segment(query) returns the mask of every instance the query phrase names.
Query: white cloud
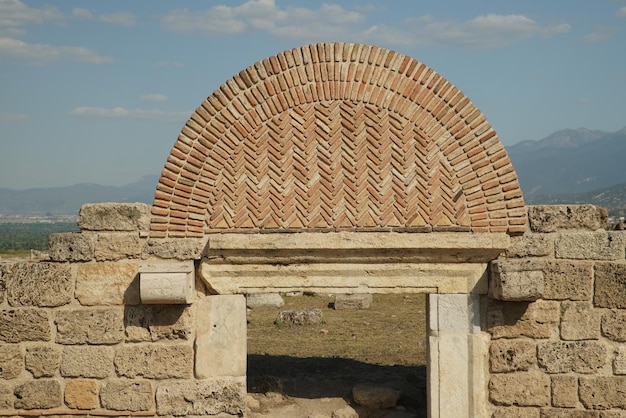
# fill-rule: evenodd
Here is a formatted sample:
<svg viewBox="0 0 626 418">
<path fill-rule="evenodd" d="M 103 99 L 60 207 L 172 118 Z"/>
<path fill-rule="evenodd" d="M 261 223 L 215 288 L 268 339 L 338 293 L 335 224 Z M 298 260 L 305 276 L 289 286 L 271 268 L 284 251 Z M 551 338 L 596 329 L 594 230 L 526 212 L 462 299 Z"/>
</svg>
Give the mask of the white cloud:
<svg viewBox="0 0 626 418">
<path fill-rule="evenodd" d="M 0 123 L 9 122 L 16 122 L 25 121 L 28 119 L 26 115 L 20 114 L 16 114 L 10 113 L 0 112 Z"/>
<path fill-rule="evenodd" d="M 131 27 L 136 25 L 137 21 L 136 16 L 129 12 L 114 12 L 116 13 L 103 14 L 98 16 L 98 20 L 105 23 L 112 24 L 125 27 Z"/>
<path fill-rule="evenodd" d="M 599 26 L 596 31 L 588 34 L 584 36 L 579 41 L 584 44 L 588 44 L 597 43 L 609 39 L 615 35 L 619 30 L 617 27 L 609 26 Z"/>
<path fill-rule="evenodd" d="M 58 46 L 43 44 L 33 44 L 10 38 L 0 38 L 0 57 L 9 58 L 27 62 L 33 64 L 41 64 L 54 61 L 61 59 L 69 59 L 74 61 L 83 62 L 94 64 L 101 64 L 110 62 L 111 58 L 106 56 L 102 56 L 90 49 L 82 47 L 68 46 Z"/>
<path fill-rule="evenodd" d="M 626 18 L 626 6 L 622 6 L 615 14 L 615 16 L 621 18 Z"/>
<path fill-rule="evenodd" d="M 111 108 L 89 107 L 77 107 L 68 113 L 73 116 L 89 118 L 122 119 L 149 120 L 155 120 L 163 122 L 172 122 L 181 123 L 188 119 L 192 112 L 168 112 L 152 109 L 128 109 L 120 107 Z"/>
<path fill-rule="evenodd" d="M 74 8 L 72 11 L 72 16 L 76 18 L 87 20 L 91 20 L 94 18 L 93 14 L 90 10 L 81 8 Z"/>
<path fill-rule="evenodd" d="M 63 15 L 58 8 L 50 6 L 45 6 L 41 9 L 30 8 L 19 0 L 0 0 L 0 27 L 21 26 L 28 23 L 36 23 L 40 24 L 46 21 L 53 21 L 62 19 Z"/>
<path fill-rule="evenodd" d="M 140 100 L 146 102 L 163 102 L 167 101 L 168 97 L 166 95 L 160 94 L 146 94 L 140 96 Z"/>
</svg>

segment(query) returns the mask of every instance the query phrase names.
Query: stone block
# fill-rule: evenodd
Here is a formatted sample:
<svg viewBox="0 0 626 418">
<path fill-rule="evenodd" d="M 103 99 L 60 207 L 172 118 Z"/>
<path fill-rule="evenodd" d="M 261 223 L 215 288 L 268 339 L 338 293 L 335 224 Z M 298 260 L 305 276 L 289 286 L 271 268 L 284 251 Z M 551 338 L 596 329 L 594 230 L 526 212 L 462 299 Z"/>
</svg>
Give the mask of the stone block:
<svg viewBox="0 0 626 418">
<path fill-rule="evenodd" d="M 555 254 L 557 258 L 568 259 L 593 260 L 623 260 L 625 257 L 625 247 L 626 245 L 625 232 L 621 231 L 600 231 L 596 232 L 582 232 L 560 233 L 555 242 Z"/>
<path fill-rule="evenodd" d="M 139 267 L 137 263 L 129 262 L 100 262 L 98 263 L 87 263 L 78 265 L 76 276 L 76 288 L 75 292 L 76 298 L 83 306 L 106 305 L 136 305 L 140 303 L 139 286 L 139 279 L 138 277 Z"/>
<path fill-rule="evenodd" d="M 0 264 L 0 304 L 1 306 L 4 302 L 5 298 L 6 286 L 6 270 L 11 267 L 12 264 L 6 264 Z"/>
<path fill-rule="evenodd" d="M 595 410 L 602 410 L 615 408 L 626 409 L 626 396 L 624 396 L 624 387 L 626 387 L 626 377 L 620 376 L 595 376 L 591 377 L 579 377 L 579 397 L 581 402 L 585 408 Z"/>
<path fill-rule="evenodd" d="M 61 306 L 69 303 L 72 298 L 74 285 L 69 264 L 64 264 L 44 262 L 32 263 L 23 262 L 13 264 L 5 271 L 7 292 L 7 299 L 10 305 L 16 307 L 24 306 L 53 307 Z"/>
<path fill-rule="evenodd" d="M 595 373 L 604 367 L 607 362 L 607 351 L 606 346 L 599 342 L 595 341 L 546 341 L 538 343 L 538 348 L 537 353 L 539 366 L 548 373 L 575 373 L 588 374 Z"/>
<path fill-rule="evenodd" d="M 157 414 L 162 415 L 187 416 L 204 416 L 226 414 L 237 416 L 242 416 L 245 410 L 246 392 L 245 376 L 238 378 L 220 378 L 197 381 L 165 381 L 159 384 L 156 392 Z"/>
<path fill-rule="evenodd" d="M 489 294 L 490 298 L 506 301 L 533 301 L 542 297 L 544 290 L 544 275 L 542 269 L 542 263 L 532 260 L 501 259 L 492 261 L 490 265 L 490 271 Z"/>
<path fill-rule="evenodd" d="M 60 368 L 61 375 L 65 377 L 92 378 L 105 378 L 113 375 L 113 348 L 104 346 L 69 346 L 63 348 L 62 360 Z"/>
<path fill-rule="evenodd" d="M 593 263 L 586 261 L 560 260 L 553 260 L 549 261 L 545 261 L 543 269 L 544 277 L 544 299 L 559 300 L 590 300 L 592 296 L 593 282 Z"/>
<path fill-rule="evenodd" d="M 207 238 L 169 238 L 165 239 L 149 239 L 144 249 L 144 258 L 152 257 L 156 257 L 164 259 L 191 260 L 199 260 L 201 259 L 207 245 Z"/>
<path fill-rule="evenodd" d="M 99 407 L 98 394 L 98 385 L 96 381 L 84 379 L 67 380 L 65 387 L 65 394 L 64 396 L 65 402 L 69 408 L 74 409 L 88 410 L 97 408 Z"/>
<path fill-rule="evenodd" d="M 601 311 L 593 308 L 591 304 L 587 302 L 562 302 L 561 307 L 561 320 L 560 329 L 561 339 L 566 340 L 596 340 L 600 338 L 601 330 Z"/>
<path fill-rule="evenodd" d="M 94 254 L 96 261 L 112 261 L 126 259 L 140 258 L 142 253 L 144 242 L 139 236 L 137 232 L 103 232 L 98 234 L 97 240 L 95 244 Z"/>
<path fill-rule="evenodd" d="M 151 206 L 141 203 L 95 203 L 93 204 L 84 204 L 80 209 L 77 222 L 80 229 L 84 231 L 148 231 L 151 217 Z"/>
<path fill-rule="evenodd" d="M 49 341 L 51 337 L 51 333 L 48 314 L 47 312 L 36 308 L 22 308 L 18 309 L 0 310 L 0 341 L 7 343 L 17 343 L 25 341 Z"/>
<path fill-rule="evenodd" d="M 14 396 L 12 386 L 6 383 L 0 382 L 0 410 L 8 410 L 13 409 L 13 404 Z"/>
<path fill-rule="evenodd" d="M 246 306 L 251 309 L 263 307 L 274 308 L 279 308 L 284 306 L 284 301 L 281 295 L 277 293 L 256 293 L 252 294 L 246 294 Z"/>
<path fill-rule="evenodd" d="M 626 418 L 626 411 L 602 411 L 597 413 L 599 413 L 599 418 Z"/>
<path fill-rule="evenodd" d="M 569 409 L 546 408 L 541 410 L 541 418 L 604 418 L 599 415 L 600 413 L 596 411 L 575 410 Z"/>
<path fill-rule="evenodd" d="M 195 353 L 195 374 L 197 378 L 203 379 L 222 376 L 246 376 L 247 348 L 247 334 L 245 298 L 241 295 L 215 295 L 202 298 L 197 302 L 196 311 L 197 324 L 196 328 Z"/>
<path fill-rule="evenodd" d="M 144 342 L 164 340 L 190 340 L 193 336 L 194 326 L 194 322 L 190 313 L 192 308 L 188 306 L 178 305 L 140 305 L 138 306 L 127 306 L 125 309 L 125 319 L 124 317 L 126 340 L 128 342 Z"/>
<path fill-rule="evenodd" d="M 55 380 L 34 380 L 28 381 L 18 385 L 14 388 L 14 393 L 15 397 L 14 406 L 17 409 L 24 409 L 28 410 L 37 409 L 48 409 L 62 406 L 62 393 L 60 383 Z"/>
<path fill-rule="evenodd" d="M 428 297 L 428 315 L 429 321 L 428 326 L 428 330 L 436 333 L 443 331 L 451 331 L 464 333 L 469 332 L 475 332 L 480 330 L 480 295 L 454 294 L 430 294 Z"/>
<path fill-rule="evenodd" d="M 488 387 L 490 401 L 496 405 L 537 406 L 548 406 L 550 403 L 550 377 L 544 373 L 534 372 L 512 372 L 514 373 L 498 374 L 491 375 Z"/>
<path fill-rule="evenodd" d="M 24 369 L 24 353 L 19 345 L 0 345 L 0 378 L 8 380 L 18 377 Z"/>
<path fill-rule="evenodd" d="M 620 310 L 612 310 L 604 313 L 601 320 L 601 325 L 602 335 L 614 341 L 622 342 L 626 342 L 626 311 Z"/>
<path fill-rule="evenodd" d="M 495 340 L 491 343 L 489 351 L 490 365 L 490 371 L 493 373 L 498 373 L 520 371 L 527 371 L 537 364 L 536 346 L 536 342 L 528 339 L 503 339 L 499 340 Z"/>
<path fill-rule="evenodd" d="M 128 345 L 118 348 L 115 353 L 114 363 L 117 374 L 120 377 L 135 378 L 141 376 L 148 379 L 187 378 L 192 377 L 194 360 L 193 355 L 193 348 L 189 345 L 145 345 Z"/>
<path fill-rule="evenodd" d="M 58 311 L 56 314 L 55 322 L 57 329 L 56 338 L 56 342 L 62 344 L 115 344 L 124 341 L 124 334 L 123 313 L 121 308 L 111 308 L 107 309 L 79 310 Z"/>
<path fill-rule="evenodd" d="M 596 307 L 626 309 L 626 263 L 596 263 L 595 268 L 594 303 Z"/>
<path fill-rule="evenodd" d="M 191 304 L 195 298 L 195 266 L 192 260 L 181 262 L 143 262 L 140 266 L 140 295 L 142 303 L 147 304 Z"/>
<path fill-rule="evenodd" d="M 352 388 L 352 396 L 355 403 L 364 407 L 374 409 L 386 409 L 393 408 L 396 406 L 402 392 L 390 388 L 378 386 L 360 384 Z"/>
<path fill-rule="evenodd" d="M 512 338 L 525 337 L 542 339 L 545 338 L 550 338 L 557 329 L 559 318 L 559 306 L 558 302 L 549 301 L 523 302 L 501 302 L 490 300 L 487 312 L 487 323 L 488 331 L 494 339 L 501 338 Z"/>
<path fill-rule="evenodd" d="M 540 409 L 535 407 L 515 407 L 511 406 L 509 407 L 503 407 L 495 409 L 495 410 L 490 418 L 540 418 Z"/>
<path fill-rule="evenodd" d="M 578 383 L 577 376 L 573 375 L 556 375 L 551 377 L 552 406 L 564 408 L 574 408 L 578 406 Z"/>
<path fill-rule="evenodd" d="M 146 380 L 132 380 L 125 379 L 121 380 L 108 380 L 102 383 L 100 390 L 100 402 L 102 408 L 115 411 L 128 411 L 132 412 L 145 411 L 151 411 L 155 409 L 153 389 L 151 382 Z"/>
<path fill-rule="evenodd" d="M 84 262 L 94 260 L 95 243 L 97 238 L 95 234 L 70 232 L 66 233 L 59 233 L 51 234 L 48 239 L 48 250 L 51 261 L 59 262 Z"/>
<path fill-rule="evenodd" d="M 51 345 L 40 345 L 38 346 L 30 346 L 26 348 L 25 363 L 26 370 L 28 370 L 35 378 L 48 377 L 53 377 L 59 369 L 61 362 L 61 350 Z"/>
<path fill-rule="evenodd" d="M 275 321 L 276 324 L 281 325 L 309 325 L 320 324 L 322 321 L 322 313 L 321 309 L 317 308 L 311 308 L 313 309 L 297 310 L 288 310 L 279 312 Z"/>
<path fill-rule="evenodd" d="M 616 375 L 626 375 L 626 347 L 620 344 L 615 350 L 615 356 L 613 362 L 613 373 Z"/>
<path fill-rule="evenodd" d="M 530 227 L 533 232 L 547 233 L 567 229 L 574 229 L 578 230 L 583 229 L 594 231 L 600 229 L 606 229 L 608 224 L 608 211 L 604 208 L 592 205 L 542 205 L 540 206 L 528 206 L 528 216 Z"/>
<path fill-rule="evenodd" d="M 521 236 L 511 237 L 511 244 L 505 253 L 507 257 L 515 257 L 519 258 L 526 257 L 542 257 L 549 256 L 554 254 L 554 234 L 536 234 L 528 233 Z"/>
<path fill-rule="evenodd" d="M 370 309 L 373 298 L 372 294 L 339 294 L 335 296 L 333 308 L 336 310 L 349 309 Z"/>
</svg>

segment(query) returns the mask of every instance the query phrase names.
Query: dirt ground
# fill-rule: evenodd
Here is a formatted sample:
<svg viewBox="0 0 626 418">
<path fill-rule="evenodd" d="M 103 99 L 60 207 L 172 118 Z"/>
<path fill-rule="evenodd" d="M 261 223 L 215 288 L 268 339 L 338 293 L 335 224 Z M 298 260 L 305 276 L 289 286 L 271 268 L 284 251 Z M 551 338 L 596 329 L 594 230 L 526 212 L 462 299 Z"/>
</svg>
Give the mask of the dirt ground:
<svg viewBox="0 0 626 418">
<path fill-rule="evenodd" d="M 248 416 L 254 418 L 319 418 L 326 417 L 393 418 L 426 417 L 426 367 L 425 295 L 374 295 L 370 310 L 334 310 L 331 305 L 335 298 L 331 295 L 307 296 L 284 297 L 285 305 L 280 308 L 256 308 L 248 311 Z M 351 390 L 358 384 L 363 384 L 400 391 L 401 395 L 396 408 L 381 410 L 364 408 L 354 403 Z M 278 325 L 274 323 L 279 312 L 285 310 L 301 310 L 316 308 L 322 309 L 322 323 L 313 325 Z"/>
</svg>

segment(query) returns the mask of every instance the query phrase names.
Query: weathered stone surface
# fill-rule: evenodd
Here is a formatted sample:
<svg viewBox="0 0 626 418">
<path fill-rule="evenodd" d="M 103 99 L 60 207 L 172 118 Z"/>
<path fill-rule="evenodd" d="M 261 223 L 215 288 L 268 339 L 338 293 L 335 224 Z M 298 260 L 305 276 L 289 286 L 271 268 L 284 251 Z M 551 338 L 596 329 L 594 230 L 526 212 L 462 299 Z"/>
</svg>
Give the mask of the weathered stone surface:
<svg viewBox="0 0 626 418">
<path fill-rule="evenodd" d="M 541 418 L 602 418 L 597 411 L 574 410 L 570 409 L 561 409 L 552 408 L 548 409 L 541 409 Z"/>
<path fill-rule="evenodd" d="M 497 373 L 517 371 L 527 371 L 533 366 L 537 364 L 536 347 L 536 342 L 526 339 L 519 339 L 507 340 L 503 339 L 493 341 L 490 346 L 490 372 Z"/>
<path fill-rule="evenodd" d="M 136 305 L 140 303 L 138 271 L 139 269 L 138 264 L 130 262 L 101 262 L 97 263 L 87 263 L 78 265 L 76 277 L 76 297 L 82 305 L 88 306 L 101 305 Z"/>
<path fill-rule="evenodd" d="M 150 379 L 183 378 L 188 378 L 192 377 L 194 360 L 193 355 L 193 348 L 189 345 L 165 345 L 161 346 L 151 345 L 129 345 L 120 347 L 116 351 L 114 361 L 118 376 L 122 377 L 135 378 L 140 376 Z"/>
<path fill-rule="evenodd" d="M 576 375 L 556 375 L 551 377 L 552 406 L 566 408 L 575 408 L 578 404 L 578 381 Z"/>
<path fill-rule="evenodd" d="M 493 412 L 492 418 L 540 418 L 540 409 L 533 407 L 526 407 L 522 408 L 518 407 L 507 407 L 503 408 L 498 408 Z"/>
<path fill-rule="evenodd" d="M 584 229 L 594 231 L 600 229 L 606 229 L 608 222 L 608 212 L 604 208 L 592 205 L 543 205 L 539 206 L 527 206 L 529 223 L 532 231 L 544 233 L 567 229 Z"/>
<path fill-rule="evenodd" d="M 0 304 L 1 306 L 4 302 L 5 298 L 6 284 L 6 275 L 7 269 L 11 268 L 12 264 L 0 264 Z"/>
<path fill-rule="evenodd" d="M 51 261 L 64 262 L 77 262 L 92 261 L 94 258 L 95 243 L 97 238 L 95 234 L 85 233 L 79 233 L 69 232 L 67 233 L 59 233 L 51 234 L 48 239 L 49 254 Z"/>
<path fill-rule="evenodd" d="M 572 372 L 586 374 L 594 373 L 600 370 L 607 362 L 607 352 L 606 348 L 602 343 L 594 341 L 573 341 L 569 342 L 561 341 L 546 341 L 538 343 L 538 362 L 541 367 L 549 373 L 567 373 Z"/>
<path fill-rule="evenodd" d="M 22 372 L 24 368 L 24 355 L 20 346 L 18 345 L 0 345 L 0 378 L 9 380 L 18 377 Z"/>
<path fill-rule="evenodd" d="M 620 310 L 612 310 L 604 313 L 602 317 L 601 324 L 602 335 L 614 341 L 622 342 L 626 342 L 626 311 Z"/>
<path fill-rule="evenodd" d="M 550 402 L 550 380 L 549 376 L 543 373 L 533 372 L 512 372 L 514 373 L 498 374 L 491 375 L 490 381 L 488 386 L 489 390 L 489 399 L 496 405 L 537 406 L 548 406 Z"/>
<path fill-rule="evenodd" d="M 603 412 L 599 412 L 599 418 L 626 418 L 626 411 L 601 411 Z"/>
<path fill-rule="evenodd" d="M 384 387 L 368 385 L 357 385 L 352 390 L 352 396 L 355 403 L 368 408 L 377 409 L 386 409 L 395 407 L 400 397 L 400 391 Z"/>
<path fill-rule="evenodd" d="M 205 238 L 171 238 L 167 239 L 149 239 L 144 249 L 144 257 L 154 256 L 165 259 L 192 260 L 197 260 L 201 259 L 206 247 L 207 239 Z"/>
<path fill-rule="evenodd" d="M 333 308 L 336 310 L 349 309 L 370 309 L 373 297 L 372 298 L 372 294 L 339 294 L 335 296 Z"/>
<path fill-rule="evenodd" d="M 60 368 L 61 375 L 65 377 L 98 378 L 105 378 L 111 376 L 113 372 L 113 348 L 104 346 L 69 346 L 63 348 L 62 362 Z"/>
<path fill-rule="evenodd" d="M 61 352 L 62 351 L 53 346 L 41 345 L 39 346 L 31 346 L 26 348 L 25 363 L 26 368 L 35 378 L 46 377 L 53 377 L 59 369 L 61 362 Z"/>
<path fill-rule="evenodd" d="M 152 384 L 146 380 L 132 380 L 124 379 L 122 380 L 108 380 L 101 384 L 100 397 L 101 407 L 107 409 L 117 411 L 150 411 L 154 409 L 154 398 Z"/>
<path fill-rule="evenodd" d="M 625 236 L 626 233 L 621 231 L 601 231 L 597 232 L 582 232 L 560 233 L 555 242 L 555 253 L 557 258 L 588 260 L 623 260 L 625 257 L 625 247 L 626 243 Z"/>
<path fill-rule="evenodd" d="M 8 410 L 13 408 L 13 401 L 14 397 L 12 387 L 8 384 L 0 382 L 0 410 L 4 409 Z"/>
<path fill-rule="evenodd" d="M 50 341 L 50 329 L 49 320 L 47 312 L 36 308 L 22 308 L 18 309 L 1 310 L 0 315 L 0 341 L 7 343 L 16 343 L 24 341 Z"/>
<path fill-rule="evenodd" d="M 600 334 L 601 312 L 593 307 L 589 302 L 562 302 L 561 307 L 561 320 L 560 331 L 562 340 L 595 340 L 600 338 Z"/>
<path fill-rule="evenodd" d="M 585 261 L 559 260 L 545 261 L 543 270 L 544 276 L 544 299 L 561 300 L 590 300 L 592 296 L 593 282 L 593 263 Z"/>
<path fill-rule="evenodd" d="M 197 381 L 171 381 L 160 383 L 156 392 L 157 414 L 162 415 L 173 415 L 177 416 L 192 415 L 217 415 L 222 413 L 239 416 L 243 414 L 245 409 L 246 391 L 245 378 L 220 378 Z"/>
<path fill-rule="evenodd" d="M 297 311 L 291 310 L 283 311 L 279 312 L 275 323 L 279 324 L 302 325 L 309 325 L 318 324 L 322 322 L 322 314 L 321 309 L 317 308 L 309 309 Z"/>
<path fill-rule="evenodd" d="M 55 321 L 57 327 L 56 342 L 62 344 L 115 344 L 124 340 L 124 334 L 123 313 L 121 308 L 111 308 L 107 309 L 81 310 L 57 311 Z"/>
<path fill-rule="evenodd" d="M 626 263 L 596 263 L 595 270 L 594 304 L 598 307 L 626 309 Z"/>
<path fill-rule="evenodd" d="M 626 375 L 626 347 L 623 345 L 619 345 L 615 351 L 615 356 L 613 362 L 613 373 L 616 375 Z"/>
<path fill-rule="evenodd" d="M 140 258 L 142 253 L 144 241 L 139 236 L 138 232 L 100 232 L 95 245 L 94 253 L 96 261 L 112 261 L 126 259 Z"/>
<path fill-rule="evenodd" d="M 95 204 L 84 204 L 80 209 L 77 222 L 80 230 L 99 231 L 148 231 L 151 214 L 151 206 L 141 203 L 97 203 Z"/>
<path fill-rule="evenodd" d="M 506 257 L 542 257 L 554 254 L 554 234 L 536 234 L 528 233 L 524 235 L 515 237 L 511 237 L 511 246 L 506 251 Z"/>
<path fill-rule="evenodd" d="M 127 306 L 125 309 L 125 317 L 124 321 L 125 325 L 126 341 L 131 342 L 143 342 L 165 340 L 188 340 L 192 338 L 194 328 L 193 319 L 190 313 L 193 308 L 182 305 L 140 305 L 138 306 Z"/>
<path fill-rule="evenodd" d="M 579 382 L 579 396 L 582 403 L 587 409 L 600 410 L 615 408 L 626 409 L 626 396 L 624 396 L 624 387 L 626 387 L 626 377 L 618 376 L 595 376 L 593 377 L 580 377 Z"/>
<path fill-rule="evenodd" d="M 99 408 L 98 393 L 98 385 L 96 381 L 83 379 L 67 380 L 65 387 L 65 397 L 64 395 L 65 402 L 69 408 L 76 409 L 81 409 L 85 410 Z"/>
<path fill-rule="evenodd" d="M 355 409 L 350 406 L 345 406 L 345 407 L 335 410 L 331 413 L 331 418 L 359 418 L 359 414 L 357 413 Z M 313 418 L 315 417 L 310 417 Z"/>
<path fill-rule="evenodd" d="M 489 295 L 491 298 L 505 301 L 533 301 L 542 297 L 544 290 L 544 275 L 542 270 L 543 264 L 534 260 L 524 259 L 520 260 L 514 259 L 502 259 L 492 261 L 490 265 L 490 270 Z"/>
<path fill-rule="evenodd" d="M 520 337 L 541 338 L 548 338 L 556 331 L 559 318 L 559 306 L 558 302 L 546 301 L 538 301 L 530 303 L 524 302 L 504 302 L 490 301 L 487 313 L 487 322 L 488 330 L 494 339 L 499 338 L 516 338 Z"/>
<path fill-rule="evenodd" d="M 62 393 L 60 383 L 55 380 L 33 380 L 17 385 L 14 390 L 15 399 L 14 406 L 17 409 L 45 409 L 59 407 L 62 405 Z"/>
<path fill-rule="evenodd" d="M 47 262 L 31 263 L 22 262 L 13 264 L 5 272 L 6 277 L 7 299 L 10 305 L 16 307 L 24 306 L 53 307 L 61 306 L 69 303 L 72 299 L 73 285 L 70 268 L 68 264 L 51 263 Z"/>
<path fill-rule="evenodd" d="M 284 301 L 280 294 L 276 293 L 256 293 L 252 294 L 246 294 L 246 306 L 252 309 L 262 307 L 268 307 L 279 308 L 284 305 Z"/>
</svg>

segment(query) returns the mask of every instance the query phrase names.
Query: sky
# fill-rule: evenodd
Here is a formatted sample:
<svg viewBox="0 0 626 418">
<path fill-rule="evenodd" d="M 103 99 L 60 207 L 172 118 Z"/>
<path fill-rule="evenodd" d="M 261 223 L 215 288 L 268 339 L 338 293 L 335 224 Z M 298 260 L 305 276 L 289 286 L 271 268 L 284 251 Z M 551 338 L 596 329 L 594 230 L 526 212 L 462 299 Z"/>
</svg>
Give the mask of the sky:
<svg viewBox="0 0 626 418">
<path fill-rule="evenodd" d="M 110 0 L 0 0 L 0 188 L 21 189 L 68 186 L 82 182 L 118 186 L 135 182 L 145 175 L 159 175 L 182 126 L 203 100 L 239 71 L 272 55 L 307 44 L 330 41 L 367 43 L 406 54 L 428 65 L 464 92 L 487 118 L 506 147 L 523 140 L 539 140 L 560 129 L 582 127 L 614 133 L 626 126 L 626 0 L 345 0 L 220 0 L 216 1 Z"/>
</svg>

